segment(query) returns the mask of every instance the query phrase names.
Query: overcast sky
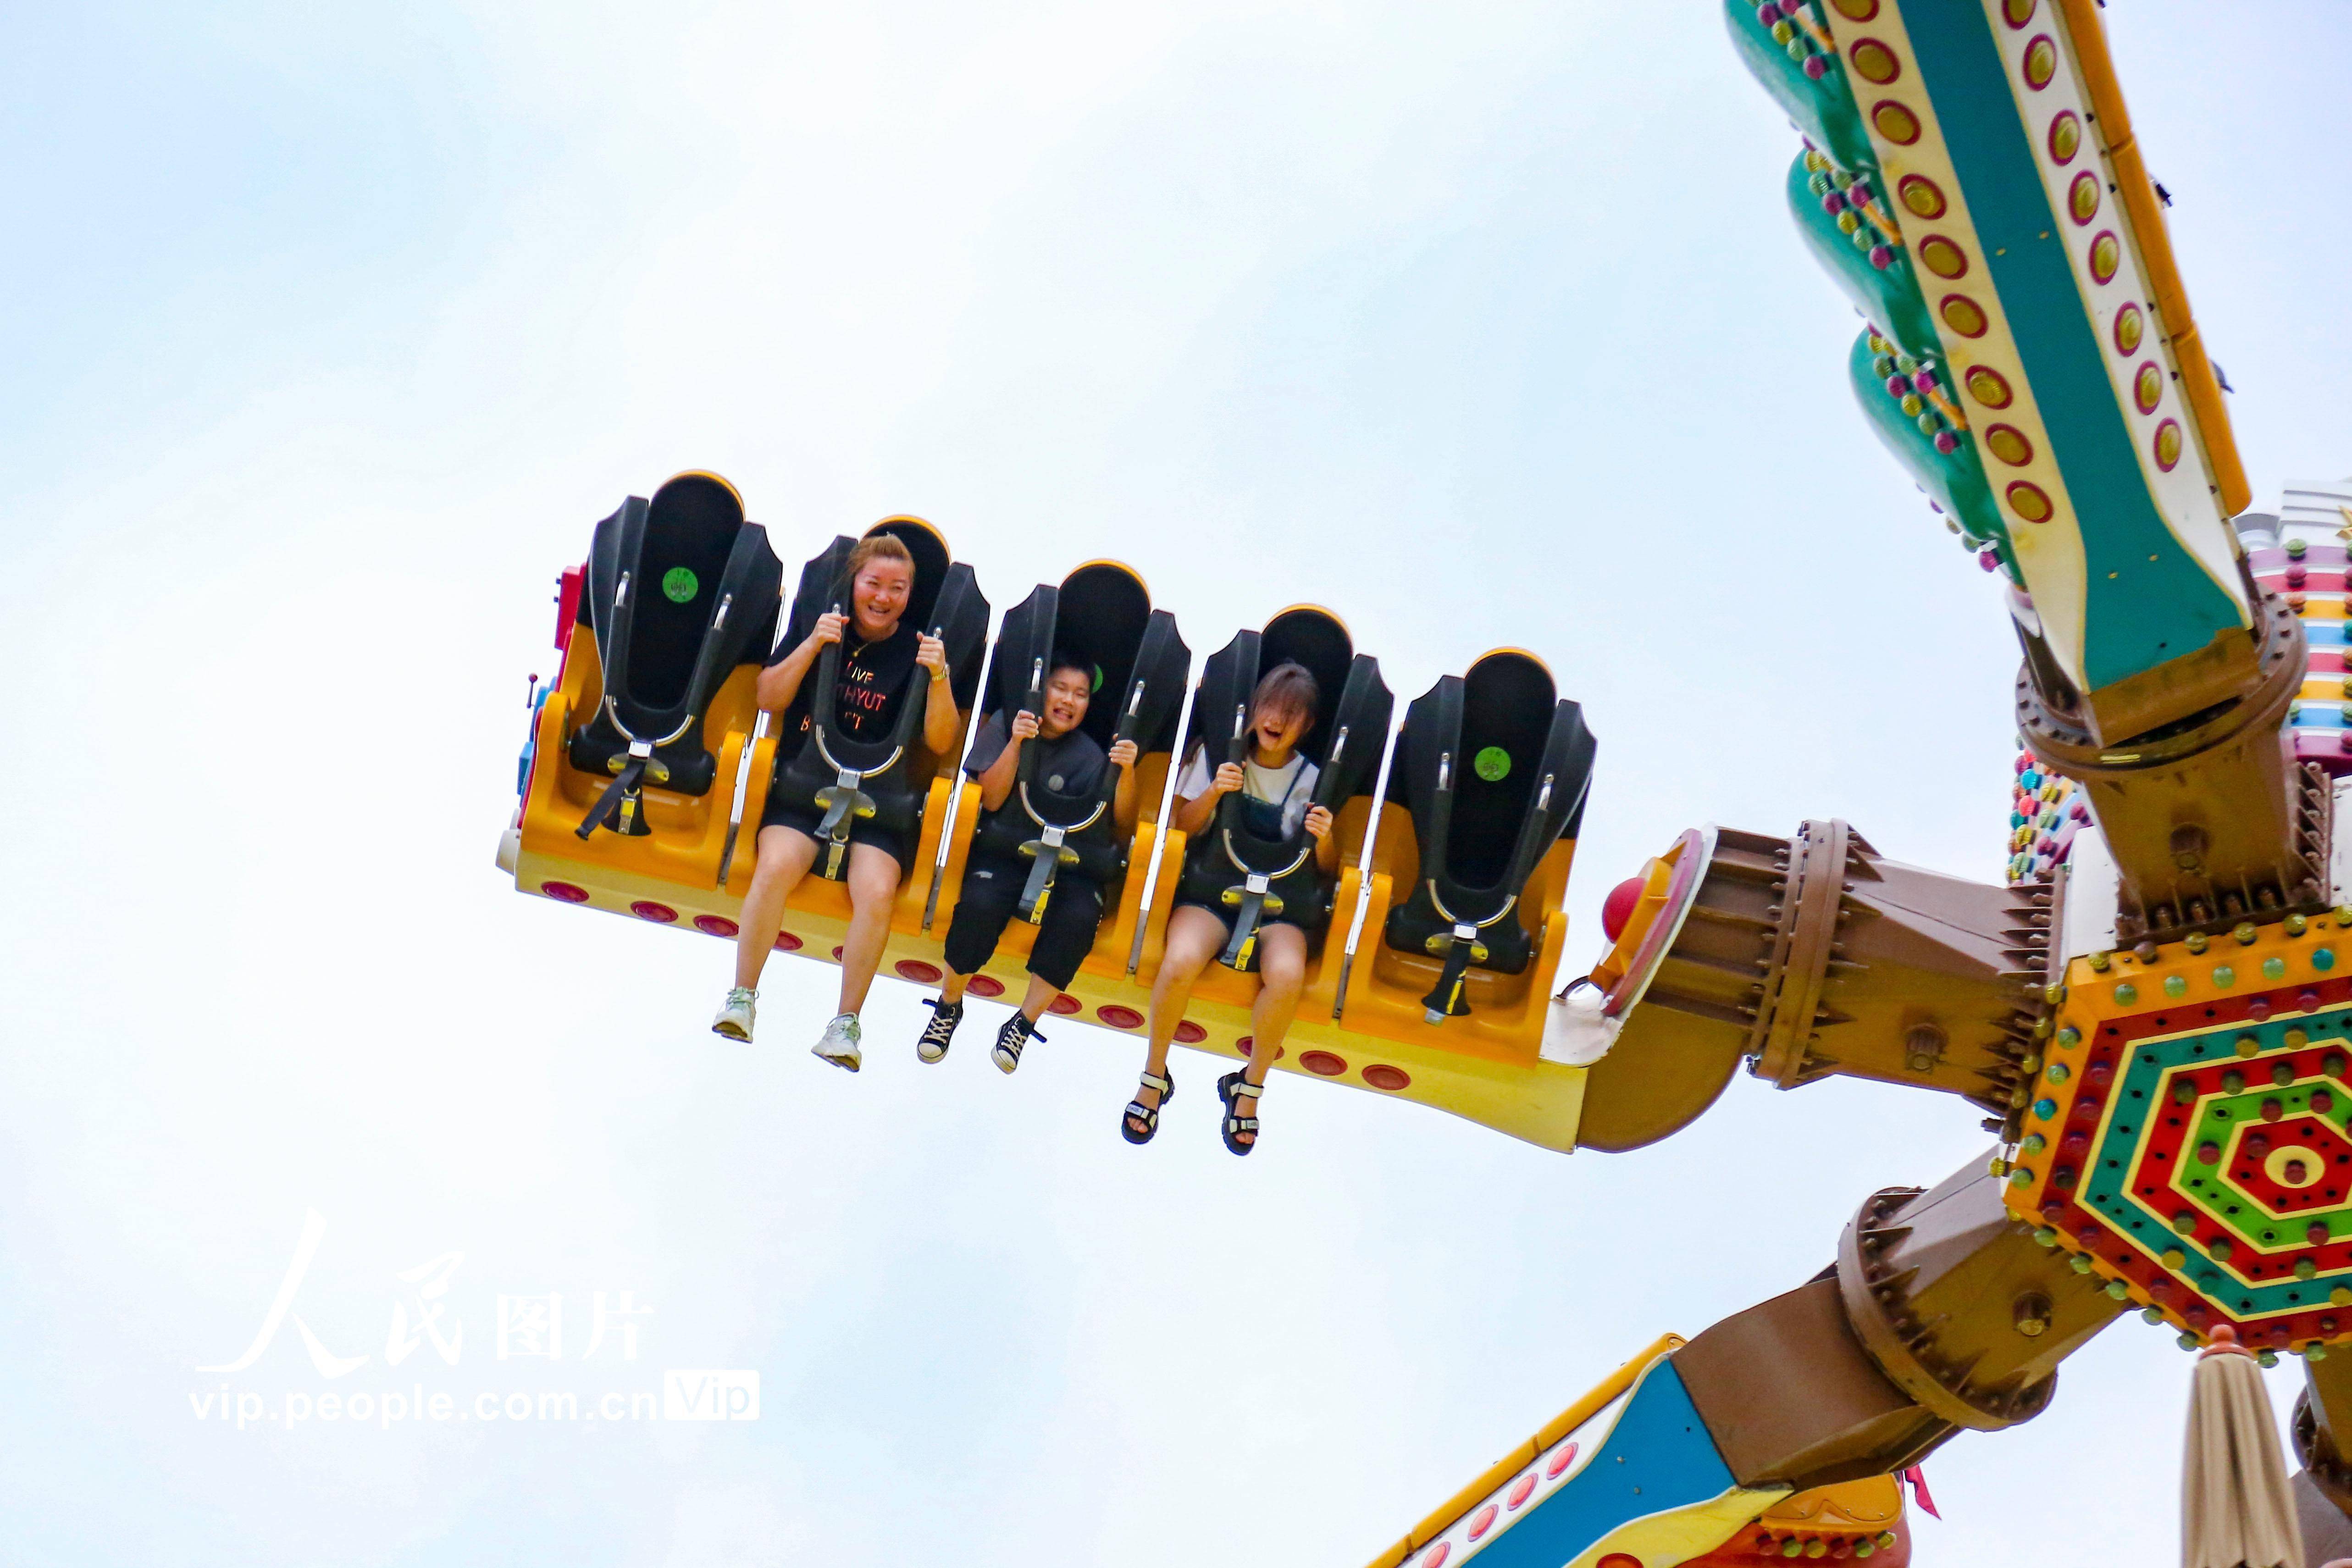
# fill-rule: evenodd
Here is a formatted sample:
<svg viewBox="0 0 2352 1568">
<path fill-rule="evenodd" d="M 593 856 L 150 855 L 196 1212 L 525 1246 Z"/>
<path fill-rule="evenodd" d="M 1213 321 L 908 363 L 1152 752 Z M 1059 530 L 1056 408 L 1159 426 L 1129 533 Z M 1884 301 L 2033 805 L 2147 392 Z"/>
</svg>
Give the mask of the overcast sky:
<svg viewBox="0 0 2352 1568">
<path fill-rule="evenodd" d="M 773 965 L 753 1048 L 706 1032 L 729 973 L 723 944 L 519 897 L 490 862 L 510 805 L 527 674 L 551 672 L 550 587 L 602 514 L 688 466 L 729 475 L 789 560 L 898 510 L 937 521 L 1000 607 L 1089 556 L 1133 562 L 1200 651 L 1301 598 L 1338 608 L 1404 698 L 1500 643 L 1542 652 L 1601 741 L 1571 902 L 1570 962 L 1589 963 L 1606 889 L 1699 821 L 1787 834 L 1806 816 L 1845 816 L 1888 856 L 1990 879 L 2002 867 L 2016 653 L 1993 589 L 1868 434 L 1843 383 L 1854 317 L 1801 247 L 1782 202 L 1795 136 L 1738 66 L 1711 5 L 488 5 L 16 6 L 1 55 L 0 649 L 12 688 L 14 819 L 0 849 L 0 1557 L 33 1564 L 1360 1563 L 1659 1331 L 1688 1332 L 1812 1275 L 1873 1188 L 1935 1181 L 1984 1147 L 1961 1103 L 1835 1081 L 1786 1095 L 1743 1077 L 1693 1130 L 1634 1155 L 1551 1155 L 1421 1108 L 1282 1078 L 1248 1162 L 1218 1146 L 1211 1059 L 1180 1053 L 1181 1095 L 1150 1149 L 1118 1140 L 1136 1043 L 1063 1024 L 1005 1080 L 970 1037 L 941 1068 L 916 1064 L 917 992 L 878 987 L 856 1079 L 807 1056 L 834 985 L 819 966 Z M 2352 470 L 2349 17 L 2339 5 L 2116 2 L 2103 15 L 2256 490 Z M 2160 1562 L 2173 1553 L 2188 1359 L 2132 1318 L 2070 1363 L 2052 1412 L 2005 1437 L 1962 1436 L 1927 1465 L 1946 1521 L 1921 1523 L 1917 1562 Z M 666 1368 L 757 1370 L 761 1418 L 741 1423 L 224 1422 L 217 1394 L 646 1391 Z M 563 1299 L 562 1360 L 499 1359 L 499 1297 Z M 278 1335 L 232 1374 L 263 1322 L 315 1210 L 323 1226 Z M 585 1360 L 596 1291 L 634 1317 Z M 417 1330 L 429 1305 L 465 1334 L 456 1366 Z"/>
</svg>

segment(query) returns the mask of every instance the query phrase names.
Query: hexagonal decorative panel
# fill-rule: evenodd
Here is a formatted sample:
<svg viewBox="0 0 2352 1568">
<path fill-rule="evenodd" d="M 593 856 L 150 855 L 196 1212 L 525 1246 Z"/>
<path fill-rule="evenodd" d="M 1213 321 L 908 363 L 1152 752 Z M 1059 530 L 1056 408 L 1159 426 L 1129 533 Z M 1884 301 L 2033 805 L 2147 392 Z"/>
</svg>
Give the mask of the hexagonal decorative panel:
<svg viewBox="0 0 2352 1568">
<path fill-rule="evenodd" d="M 2110 1294 L 2139 1302 L 2200 1340 L 2226 1321 L 2252 1346 L 2285 1349 L 2352 1336 L 2352 977 L 2339 977 L 2337 946 L 2347 922 L 2340 913 L 2073 961 L 2009 1177 L 2008 1204 L 2046 1243 L 2074 1253 L 2076 1268 L 2104 1276 Z"/>
</svg>

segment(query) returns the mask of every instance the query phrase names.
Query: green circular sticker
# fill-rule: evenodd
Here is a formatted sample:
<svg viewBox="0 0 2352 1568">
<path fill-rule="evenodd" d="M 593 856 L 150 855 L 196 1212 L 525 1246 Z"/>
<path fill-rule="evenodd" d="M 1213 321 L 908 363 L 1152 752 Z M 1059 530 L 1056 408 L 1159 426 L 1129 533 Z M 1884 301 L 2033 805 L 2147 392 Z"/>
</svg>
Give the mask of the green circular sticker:
<svg viewBox="0 0 2352 1568">
<path fill-rule="evenodd" d="M 661 578 L 661 586 L 666 597 L 674 603 L 682 605 L 690 602 L 698 592 L 698 579 L 692 570 L 682 565 L 670 568 Z"/>
<path fill-rule="evenodd" d="M 1474 759 L 1474 770 L 1480 778 L 1489 783 L 1499 782 L 1510 773 L 1512 763 L 1509 753 L 1500 746 L 1489 746 L 1478 751 Z"/>
</svg>

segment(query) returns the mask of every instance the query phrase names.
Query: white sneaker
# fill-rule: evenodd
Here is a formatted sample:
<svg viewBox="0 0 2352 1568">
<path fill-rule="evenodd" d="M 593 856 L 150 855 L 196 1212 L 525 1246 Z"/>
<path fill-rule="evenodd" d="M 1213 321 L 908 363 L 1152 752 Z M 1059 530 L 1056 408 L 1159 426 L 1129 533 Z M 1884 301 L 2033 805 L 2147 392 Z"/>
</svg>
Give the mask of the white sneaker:
<svg viewBox="0 0 2352 1568">
<path fill-rule="evenodd" d="M 838 1015 L 829 1021 L 819 1041 L 813 1048 L 813 1054 L 849 1071 L 858 1071 L 861 1062 L 860 1044 L 861 1029 L 858 1016 L 854 1014 Z"/>
<path fill-rule="evenodd" d="M 712 1032 L 747 1044 L 752 1040 L 757 994 L 755 990 L 740 986 L 730 989 L 722 1008 L 712 1024 Z"/>
</svg>

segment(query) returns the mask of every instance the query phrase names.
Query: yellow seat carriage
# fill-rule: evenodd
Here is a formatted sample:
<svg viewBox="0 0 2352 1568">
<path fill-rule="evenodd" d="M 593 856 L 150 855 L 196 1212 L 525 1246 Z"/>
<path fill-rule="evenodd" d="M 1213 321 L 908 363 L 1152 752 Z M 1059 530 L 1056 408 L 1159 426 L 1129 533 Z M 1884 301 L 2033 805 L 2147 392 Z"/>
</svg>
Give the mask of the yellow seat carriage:
<svg viewBox="0 0 2352 1568">
<path fill-rule="evenodd" d="M 978 720 L 1034 701 L 1053 651 L 1078 652 L 1097 682 L 1086 725 L 1106 747 L 1122 736 L 1139 745 L 1137 823 L 1116 834 L 1102 800 L 1050 803 L 1028 778 L 994 828 L 1030 867 L 1023 910 L 970 989 L 983 998 L 1019 989 L 1040 905 L 1059 876 L 1087 875 L 1105 887 L 1104 915 L 1092 950 L 1054 1011 L 1118 1033 L 1142 1034 L 1172 900 L 1186 887 L 1236 913 L 1234 944 L 1197 985 L 1177 1043 L 1236 1058 L 1250 1051 L 1251 934 L 1258 920 L 1328 910 L 1282 1068 L 1441 1108 L 1551 1148 L 1574 1146 L 1585 1068 L 1556 1052 L 1567 932 L 1562 900 L 1594 752 L 1580 713 L 1532 653 L 1497 649 L 1441 680 L 1397 722 L 1379 666 L 1330 610 L 1300 605 L 1235 636 L 1193 676 L 1191 652 L 1132 567 L 1097 560 L 1029 592 L 994 628 L 971 567 L 954 560 L 941 531 L 913 516 L 877 522 L 915 554 L 918 580 L 907 617 L 946 640 L 961 726 L 948 754 L 930 753 L 912 727 L 868 754 L 824 731 L 820 702 L 805 744 L 756 708 L 755 681 L 772 645 L 791 646 L 840 597 L 850 538 L 836 538 L 805 565 L 788 605 L 776 552 L 726 480 L 690 471 L 598 524 L 588 562 L 561 577 L 558 677 L 537 697 L 515 812 L 498 857 L 522 892 L 733 940 L 763 804 L 778 782 L 843 830 L 851 816 L 880 814 L 913 843 L 880 973 L 922 987 L 945 979 L 941 947 L 984 814 L 957 763 Z M 1174 767 L 1192 742 L 1236 756 L 1255 680 L 1285 659 L 1306 665 L 1326 694 L 1317 725 L 1302 741 L 1340 840 L 1339 873 L 1320 877 L 1300 846 L 1253 841 L 1223 814 L 1195 846 L 1164 826 Z M 850 910 L 837 858 L 820 850 L 816 870 L 789 899 L 778 950 L 835 963 Z"/>
</svg>

